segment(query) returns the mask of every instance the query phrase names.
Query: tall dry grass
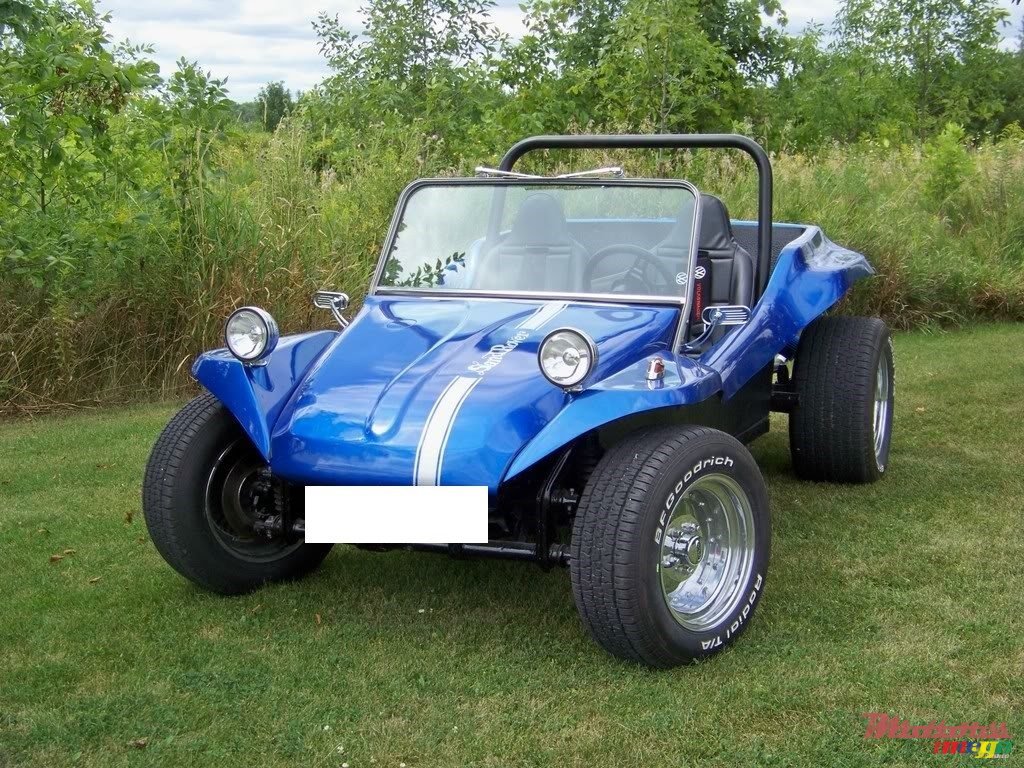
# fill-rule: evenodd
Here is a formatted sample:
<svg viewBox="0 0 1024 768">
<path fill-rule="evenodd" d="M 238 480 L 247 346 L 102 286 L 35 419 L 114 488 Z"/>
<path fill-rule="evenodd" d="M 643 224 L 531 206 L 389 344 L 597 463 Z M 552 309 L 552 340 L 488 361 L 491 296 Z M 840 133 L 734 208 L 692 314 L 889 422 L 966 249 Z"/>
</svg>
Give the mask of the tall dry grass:
<svg viewBox="0 0 1024 768">
<path fill-rule="evenodd" d="M 85 254 L 44 285 L 30 285 L 8 270 L 0 278 L 0 411 L 17 412 L 177 395 L 190 386 L 188 370 L 195 353 L 219 343 L 223 318 L 235 307 L 252 302 L 269 308 L 287 333 L 330 323 L 310 305 L 310 296 L 318 287 L 345 290 L 358 300 L 368 284 L 397 195 L 414 177 L 453 170 L 435 165 L 425 139 L 367 135 L 341 171 L 318 170 L 317 143 L 296 123 L 285 123 L 271 138 L 245 137 L 214 149 L 213 172 L 167 186 L 158 199 L 126 190 L 112 197 L 111 208 L 102 215 L 121 222 L 114 248 L 108 235 L 83 240 L 78 228 L 87 224 L 71 217 L 66 225 L 69 248 L 86 241 Z M 775 219 L 819 224 L 832 239 L 867 254 L 880 274 L 853 291 L 842 310 L 883 316 L 897 328 L 990 319 L 1024 320 L 1024 134 L 969 150 L 957 136 L 944 134 L 925 148 L 836 147 L 813 156 L 775 156 Z M 633 175 L 683 175 L 725 199 L 735 218 L 755 215 L 756 179 L 749 162 L 728 153 L 700 153 L 668 159 L 654 155 L 562 153 L 546 165 L 577 168 L 618 161 Z"/>
</svg>

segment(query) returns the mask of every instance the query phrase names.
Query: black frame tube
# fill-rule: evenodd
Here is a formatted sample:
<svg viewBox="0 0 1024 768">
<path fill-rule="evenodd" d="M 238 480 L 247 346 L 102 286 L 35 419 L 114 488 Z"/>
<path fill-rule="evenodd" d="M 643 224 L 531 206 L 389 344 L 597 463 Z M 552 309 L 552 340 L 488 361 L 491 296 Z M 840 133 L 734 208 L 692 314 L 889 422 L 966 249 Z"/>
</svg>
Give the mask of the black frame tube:
<svg viewBox="0 0 1024 768">
<path fill-rule="evenodd" d="M 550 149 L 663 149 L 718 148 L 738 149 L 746 153 L 754 160 L 759 176 L 757 277 L 755 301 L 762 295 L 769 277 L 771 257 L 773 176 L 770 160 L 764 149 L 754 140 L 738 134 L 687 134 L 613 135 L 598 135 L 532 136 L 519 141 L 506 152 L 499 165 L 499 170 L 511 172 L 516 161 L 529 152 Z"/>
<path fill-rule="evenodd" d="M 569 549 L 566 545 L 549 544 L 546 552 L 541 552 L 535 544 L 527 542 L 509 542 L 493 541 L 486 544 L 422 544 L 398 545 L 394 548 L 403 548 L 418 551 L 452 555 L 458 557 L 471 557 L 535 562 L 543 567 L 554 565 L 567 566 L 570 559 Z"/>
</svg>

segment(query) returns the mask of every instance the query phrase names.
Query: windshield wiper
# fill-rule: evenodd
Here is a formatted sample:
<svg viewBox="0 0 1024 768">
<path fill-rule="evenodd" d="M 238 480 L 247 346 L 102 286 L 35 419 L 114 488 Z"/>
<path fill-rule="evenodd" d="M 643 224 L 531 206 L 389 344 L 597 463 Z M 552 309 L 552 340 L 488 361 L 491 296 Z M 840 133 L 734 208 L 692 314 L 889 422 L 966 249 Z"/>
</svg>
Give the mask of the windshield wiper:
<svg viewBox="0 0 1024 768">
<path fill-rule="evenodd" d="M 605 167 L 583 171 L 561 174 L 551 177 L 522 173 L 479 166 L 475 168 L 475 172 L 478 177 L 498 177 L 524 179 L 568 179 L 601 176 L 608 176 L 616 178 L 625 178 L 625 174 L 622 168 L 617 166 Z"/>
</svg>

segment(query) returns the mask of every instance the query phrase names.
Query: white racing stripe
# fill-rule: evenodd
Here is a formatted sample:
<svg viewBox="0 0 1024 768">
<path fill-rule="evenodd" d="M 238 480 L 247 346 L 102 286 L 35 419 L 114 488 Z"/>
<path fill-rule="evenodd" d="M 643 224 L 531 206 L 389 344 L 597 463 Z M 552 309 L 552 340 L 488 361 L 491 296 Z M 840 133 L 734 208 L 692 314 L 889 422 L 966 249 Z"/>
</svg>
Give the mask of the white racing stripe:
<svg viewBox="0 0 1024 768">
<path fill-rule="evenodd" d="M 466 397 L 481 380 L 479 376 L 459 376 L 452 380 L 434 406 L 426 422 L 417 451 L 415 467 L 415 485 L 438 485 L 443 454 L 455 417 Z"/>
<path fill-rule="evenodd" d="M 537 330 L 561 312 L 567 305 L 564 303 L 557 303 L 551 302 L 544 305 L 536 312 L 517 326 L 517 328 L 527 330 Z"/>
<path fill-rule="evenodd" d="M 449 383 L 433 406 L 427 418 L 417 449 L 414 468 L 414 484 L 431 486 L 440 484 L 441 469 L 448 440 L 459 411 L 469 395 L 482 379 L 482 375 L 469 376 L 459 375 Z M 537 330 L 558 315 L 567 305 L 563 303 L 546 303 L 516 327 L 520 330 Z"/>
</svg>

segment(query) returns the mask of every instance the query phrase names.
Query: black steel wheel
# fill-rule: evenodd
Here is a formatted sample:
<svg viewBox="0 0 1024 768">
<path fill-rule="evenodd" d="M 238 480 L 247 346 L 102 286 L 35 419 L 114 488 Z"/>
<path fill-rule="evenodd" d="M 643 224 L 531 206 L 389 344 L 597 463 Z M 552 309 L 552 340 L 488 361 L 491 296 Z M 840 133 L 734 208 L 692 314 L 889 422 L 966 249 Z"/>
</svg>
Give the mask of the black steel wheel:
<svg viewBox="0 0 1024 768">
<path fill-rule="evenodd" d="M 662 669 L 705 657 L 729 645 L 746 627 L 763 592 L 770 549 L 769 505 L 764 481 L 749 451 L 737 439 L 716 430 L 698 427 L 675 427 L 641 431 L 613 446 L 600 461 L 584 491 L 574 521 L 570 565 L 574 599 L 584 624 L 595 641 L 615 656 Z"/>
<path fill-rule="evenodd" d="M 267 520 L 287 521 L 293 490 L 275 478 L 230 413 L 212 395 L 204 394 L 191 401 L 171 420 L 154 445 L 143 481 L 143 511 L 151 538 L 163 558 L 182 575 L 206 589 L 223 594 L 236 594 L 250 591 L 265 583 L 301 577 L 316 568 L 328 553 L 331 545 L 305 544 L 301 535 L 294 535 L 283 529 L 271 534 L 265 534 Z"/>
</svg>

